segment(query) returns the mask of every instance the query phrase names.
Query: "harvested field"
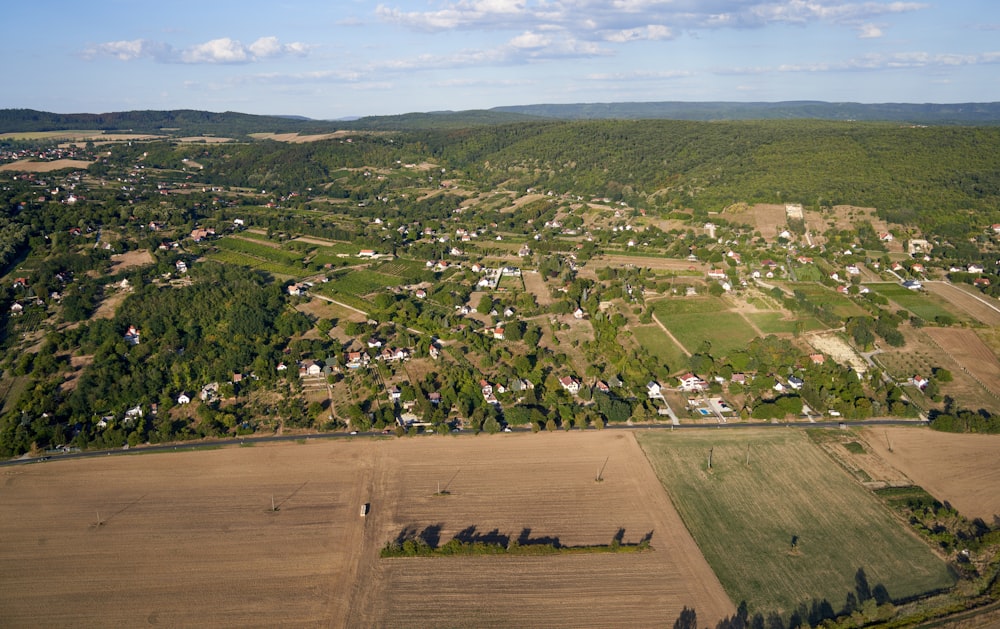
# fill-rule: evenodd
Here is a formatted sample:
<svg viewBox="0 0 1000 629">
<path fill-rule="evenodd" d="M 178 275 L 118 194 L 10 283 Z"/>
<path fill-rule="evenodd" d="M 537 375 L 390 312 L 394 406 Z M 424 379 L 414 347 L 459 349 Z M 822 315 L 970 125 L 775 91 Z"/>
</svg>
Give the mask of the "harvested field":
<svg viewBox="0 0 1000 629">
<path fill-rule="evenodd" d="M 115 273 L 129 269 L 153 264 L 155 261 L 151 253 L 147 250 L 141 250 L 131 251 L 120 254 L 111 255 L 112 265 L 111 273 Z"/>
<path fill-rule="evenodd" d="M 534 297 L 536 302 L 540 307 L 545 308 L 551 305 L 555 301 L 542 275 L 536 271 L 527 271 L 522 274 L 522 278 L 525 290 L 531 293 Z"/>
<path fill-rule="evenodd" d="M 1000 467 L 997 463 L 997 454 L 1000 450 L 1000 435 L 962 434 L 944 433 L 921 427 L 891 427 L 864 430 L 869 445 L 882 457 L 939 500 L 948 502 L 967 518 L 979 517 L 991 525 L 1000 514 Z M 887 448 L 891 442 L 892 452 Z"/>
<path fill-rule="evenodd" d="M 1000 303 L 974 293 L 975 289 L 968 289 L 946 282 L 927 282 L 923 284 L 925 290 L 946 300 L 954 306 L 985 325 L 994 326 L 1000 326 Z"/>
<path fill-rule="evenodd" d="M 0 599 L 6 625 L 128 626 L 146 622 L 174 626 L 324 625 L 333 626 L 649 626 L 669 624 L 685 605 L 695 607 L 702 622 L 711 624 L 735 610 L 684 527 L 630 433 L 562 432 L 452 438 L 436 436 L 397 440 L 334 441 L 55 462 L 3 469 L 4 500 L 0 506 L 0 560 L 6 580 Z M 379 559 L 379 549 L 407 528 L 447 541 L 470 526 L 481 535 L 558 539 L 562 545 L 607 544 L 621 527 L 627 544 L 651 534 L 652 551 L 643 553 L 560 555 L 549 557 L 480 556 L 459 558 Z M 358 516 L 363 503 L 372 504 L 367 518 Z M 603 483 L 594 478 L 606 460 Z M 447 495 L 435 495 L 439 481 Z"/>
<path fill-rule="evenodd" d="M 926 328 L 925 331 L 938 347 L 952 358 L 964 372 L 968 374 L 994 396 L 1000 396 L 1000 362 L 995 355 L 983 342 L 977 335 L 974 330 L 959 328 Z"/>
<path fill-rule="evenodd" d="M 86 169 L 94 162 L 81 160 L 64 159 L 49 161 L 37 161 L 28 159 L 0 165 L 0 171 L 41 172 L 50 172 L 65 169 Z"/>
<path fill-rule="evenodd" d="M 700 262 L 693 262 L 686 259 L 620 255 L 615 254 L 602 254 L 593 258 L 586 263 L 586 268 L 623 267 L 632 267 L 645 268 L 657 271 L 670 271 L 682 274 L 694 274 L 700 277 L 707 272 L 708 266 Z"/>
<path fill-rule="evenodd" d="M 332 133 L 308 135 L 301 135 L 298 133 L 253 133 L 248 135 L 257 139 L 268 139 L 281 142 L 296 143 L 303 143 L 312 142 L 360 134 L 358 132 L 352 131 L 341 130 Z"/>
<path fill-rule="evenodd" d="M 746 600 L 752 609 L 789 612 L 801 603 L 825 598 L 836 607 L 854 587 L 854 573 L 862 566 L 871 584 L 882 582 L 893 597 L 905 597 L 954 584 L 947 566 L 872 494 L 858 483 L 814 444 L 804 432 L 772 429 L 741 430 L 646 431 L 637 435 L 657 474 L 732 600 Z M 710 471 L 706 461 L 711 450 L 713 463 Z"/>
</svg>

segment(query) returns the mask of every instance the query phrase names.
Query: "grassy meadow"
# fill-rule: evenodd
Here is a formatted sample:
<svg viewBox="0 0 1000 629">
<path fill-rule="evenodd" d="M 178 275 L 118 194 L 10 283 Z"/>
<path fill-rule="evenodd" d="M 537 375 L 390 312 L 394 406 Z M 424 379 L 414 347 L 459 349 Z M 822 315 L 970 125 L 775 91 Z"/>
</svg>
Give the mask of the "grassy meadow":
<svg viewBox="0 0 1000 629">
<path fill-rule="evenodd" d="M 894 599 L 953 585 L 954 581 L 945 563 L 907 529 L 875 496 L 854 481 L 800 431 L 767 430 L 653 432 L 637 434 L 643 450 L 697 543 L 734 603 L 745 599 L 754 611 L 790 613 L 799 603 L 826 598 L 836 611 L 842 608 L 858 568 L 863 568 L 871 585 L 882 583 Z M 710 449 L 714 462 L 710 472 L 706 467 Z M 746 463 L 749 445 L 750 465 Z"/>
</svg>

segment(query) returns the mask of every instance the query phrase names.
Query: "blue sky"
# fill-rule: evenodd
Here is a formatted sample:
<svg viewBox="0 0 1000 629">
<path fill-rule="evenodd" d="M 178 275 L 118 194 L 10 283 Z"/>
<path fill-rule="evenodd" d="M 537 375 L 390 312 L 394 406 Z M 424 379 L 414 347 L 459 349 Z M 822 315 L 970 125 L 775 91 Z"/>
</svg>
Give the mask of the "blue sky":
<svg viewBox="0 0 1000 629">
<path fill-rule="evenodd" d="M 102 0 L 68 3 L 63 0 L 34 0 L 5 6 L 4 59 L 0 71 L 0 108 L 21 107 L 64 113 L 178 108 L 332 118 L 543 103 L 639 101 L 756 101 L 811 100 L 869 102 L 979 102 L 1000 100 L 1000 4 L 994 0 L 883 1 L 791 0 L 386 0 L 382 2 L 299 0 L 171 0 L 160 4 L 138 0 Z"/>
</svg>

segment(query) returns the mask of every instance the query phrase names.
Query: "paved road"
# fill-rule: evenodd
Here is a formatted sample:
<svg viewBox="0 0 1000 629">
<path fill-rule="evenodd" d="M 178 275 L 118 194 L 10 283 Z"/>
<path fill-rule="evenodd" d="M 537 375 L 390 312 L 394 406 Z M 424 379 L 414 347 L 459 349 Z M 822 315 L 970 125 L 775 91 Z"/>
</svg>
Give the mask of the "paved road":
<svg viewBox="0 0 1000 629">
<path fill-rule="evenodd" d="M 60 454 L 47 454 L 41 457 L 12 459 L 0 462 L 0 467 L 109 456 L 126 456 L 157 452 L 186 451 L 263 443 L 271 443 L 317 439 L 355 439 L 365 437 L 385 436 L 380 432 L 373 431 L 351 434 L 341 432 L 238 438 L 140 446 L 128 449 L 83 451 Z M 891 418 L 877 418 L 863 421 L 834 421 L 775 423 L 755 423 L 739 422 L 709 425 L 703 424 L 679 424 L 665 423 L 632 425 L 622 424 L 608 424 L 605 430 L 651 430 L 734 429 L 771 428 L 777 429 L 854 427 L 859 426 L 907 425 L 921 426 L 927 423 L 922 421 Z M 514 433 L 531 432 L 528 427 L 511 428 Z M 452 436 L 474 433 L 467 431 Z M 423 438 L 423 434 L 414 438 Z"/>
</svg>

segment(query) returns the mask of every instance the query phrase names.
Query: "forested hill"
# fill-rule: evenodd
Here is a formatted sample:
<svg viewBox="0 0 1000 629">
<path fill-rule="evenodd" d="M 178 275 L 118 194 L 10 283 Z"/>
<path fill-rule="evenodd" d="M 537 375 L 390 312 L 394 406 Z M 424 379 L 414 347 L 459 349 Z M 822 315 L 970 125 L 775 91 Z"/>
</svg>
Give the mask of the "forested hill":
<svg viewBox="0 0 1000 629">
<path fill-rule="evenodd" d="M 831 120 L 884 121 L 936 124 L 992 125 L 1000 124 L 1000 102 L 983 103 L 933 104 L 891 103 L 868 104 L 858 103 L 835 103 L 816 101 L 755 102 L 675 102 L 592 103 L 576 104 L 543 104 L 494 108 L 489 111 L 523 114 L 539 117 L 561 119 L 631 119 L 724 120 L 814 119 Z"/>
<path fill-rule="evenodd" d="M 658 119 L 711 121 L 806 119 L 850 121 L 878 121 L 944 125 L 1000 125 L 1000 103 L 922 104 L 894 103 L 872 104 L 807 101 L 790 101 L 769 103 L 705 102 L 662 102 L 547 104 L 497 107 L 485 110 L 418 112 L 387 116 L 368 116 L 353 120 L 313 120 L 292 116 L 265 116 L 231 112 L 220 113 L 190 110 L 60 114 L 26 109 L 0 109 L 0 132 L 39 132 L 65 130 L 93 130 L 159 134 L 245 137 L 252 133 L 282 133 L 321 134 L 343 129 L 389 131 L 468 128 L 547 120 L 625 119 L 629 120 Z"/>
</svg>

